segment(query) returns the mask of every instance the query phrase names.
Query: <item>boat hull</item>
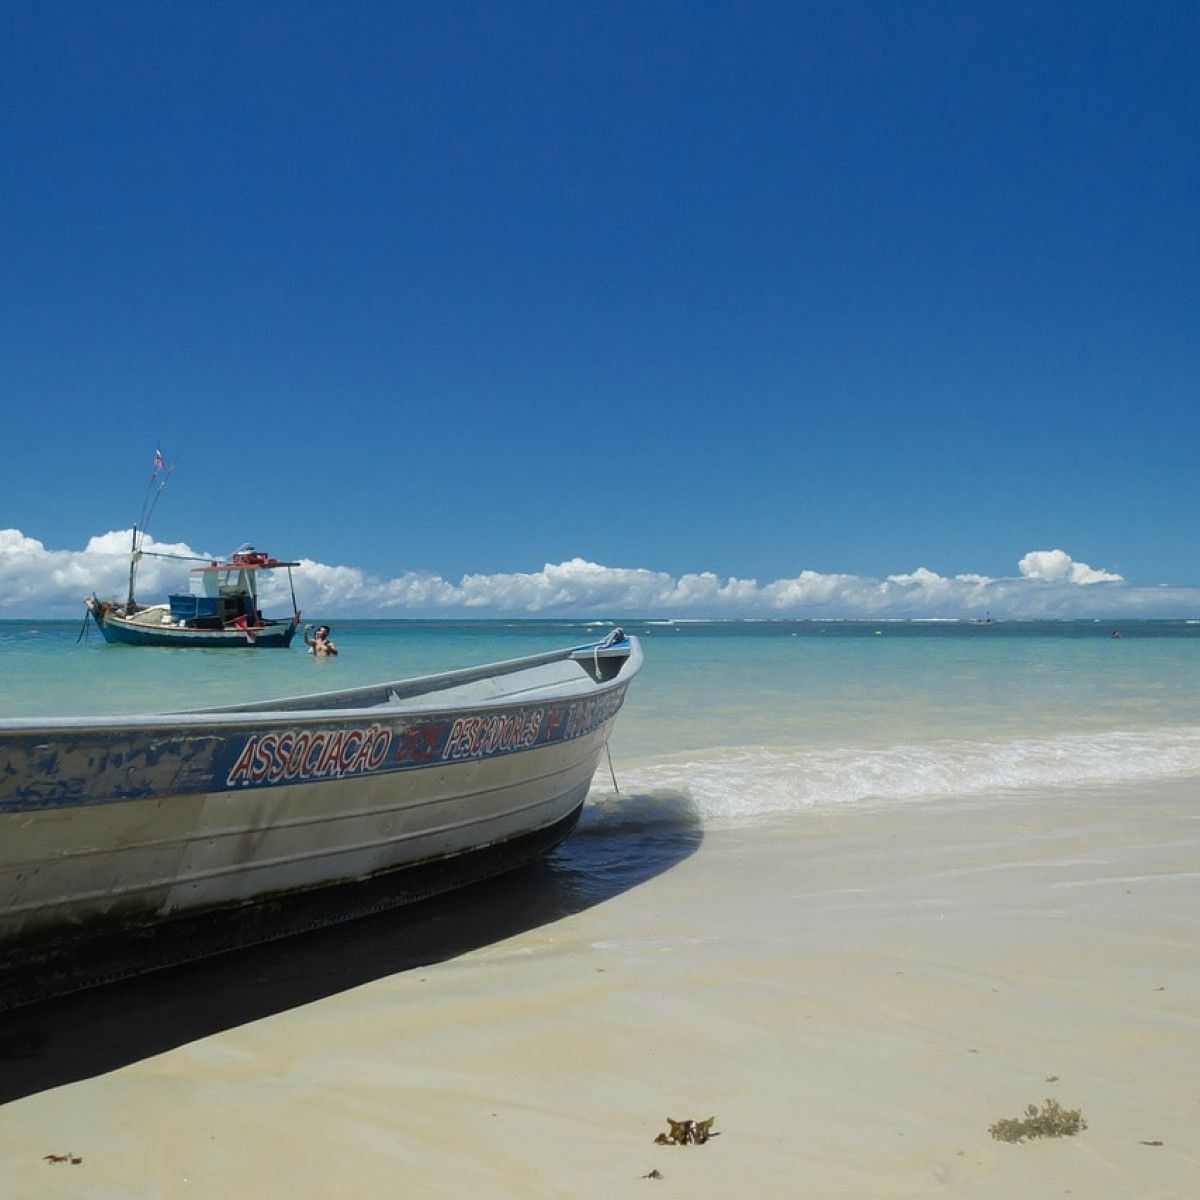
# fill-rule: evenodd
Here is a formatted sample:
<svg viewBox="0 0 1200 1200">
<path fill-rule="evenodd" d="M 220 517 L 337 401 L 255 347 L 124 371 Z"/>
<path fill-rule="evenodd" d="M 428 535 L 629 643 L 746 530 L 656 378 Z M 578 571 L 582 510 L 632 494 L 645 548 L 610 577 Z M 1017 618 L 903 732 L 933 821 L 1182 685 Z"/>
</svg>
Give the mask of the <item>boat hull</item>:
<svg viewBox="0 0 1200 1200">
<path fill-rule="evenodd" d="M 573 826 L 641 653 L 633 645 L 625 659 L 585 660 L 579 652 L 552 663 L 544 655 L 492 678 L 484 669 L 382 688 L 377 694 L 346 693 L 312 709 L 302 697 L 266 712 L 249 706 L 212 713 L 126 719 L 123 723 L 78 719 L 49 727 L 27 720 L 0 725 L 0 1008 L 88 982 L 337 919 L 340 912 L 387 907 L 522 864 L 562 840 Z M 187 936 L 163 937 L 166 928 L 189 929 Z"/>
<path fill-rule="evenodd" d="M 162 647 L 260 649 L 289 648 L 298 626 L 294 621 L 275 621 L 253 629 L 199 629 L 175 625 L 151 624 L 118 616 L 103 606 L 93 603 L 89 597 L 88 610 L 106 642 L 113 644 Z"/>
<path fill-rule="evenodd" d="M 554 824 L 444 858 L 386 868 L 366 878 L 324 884 L 301 892 L 284 892 L 233 905 L 221 905 L 149 921 L 142 919 L 105 920 L 73 930 L 63 929 L 0 953 L 0 1011 L 137 975 L 384 912 L 525 867 L 560 844 L 573 830 L 583 809 L 583 800 Z"/>
</svg>

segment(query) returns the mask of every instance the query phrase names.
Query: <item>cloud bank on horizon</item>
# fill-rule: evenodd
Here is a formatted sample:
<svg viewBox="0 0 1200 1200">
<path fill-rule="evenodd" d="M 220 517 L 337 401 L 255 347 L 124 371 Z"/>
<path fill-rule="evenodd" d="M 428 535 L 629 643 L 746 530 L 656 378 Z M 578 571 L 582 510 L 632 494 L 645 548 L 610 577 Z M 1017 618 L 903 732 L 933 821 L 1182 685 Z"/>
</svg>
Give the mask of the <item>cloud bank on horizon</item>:
<svg viewBox="0 0 1200 1200">
<path fill-rule="evenodd" d="M 973 617 L 989 613 L 993 618 L 1186 617 L 1200 609 L 1200 588 L 1131 586 L 1121 575 L 1078 561 L 1061 549 L 1031 551 L 1019 560 L 1017 576 L 997 578 L 976 574 L 944 576 L 924 567 L 883 578 L 803 570 L 797 576 L 767 583 L 704 572 L 676 576 L 645 568 L 611 567 L 576 558 L 527 573 L 466 574 L 457 583 L 432 573 L 414 571 L 386 580 L 354 567 L 303 560 L 295 575 L 302 610 L 331 617 L 451 616 L 776 618 Z M 82 550 L 52 550 L 16 529 L 0 530 L 0 617 L 66 617 L 80 612 L 83 596 L 123 597 L 127 584 L 131 530 L 119 530 L 92 537 Z M 162 600 L 168 591 L 186 590 L 186 563 L 148 556 L 138 566 L 138 596 L 145 601 Z M 272 572 L 260 576 L 263 605 L 270 612 L 290 609 L 285 576 Z M 179 543 L 161 543 L 148 536 L 143 547 L 158 553 L 207 559 L 218 557 Z"/>
</svg>

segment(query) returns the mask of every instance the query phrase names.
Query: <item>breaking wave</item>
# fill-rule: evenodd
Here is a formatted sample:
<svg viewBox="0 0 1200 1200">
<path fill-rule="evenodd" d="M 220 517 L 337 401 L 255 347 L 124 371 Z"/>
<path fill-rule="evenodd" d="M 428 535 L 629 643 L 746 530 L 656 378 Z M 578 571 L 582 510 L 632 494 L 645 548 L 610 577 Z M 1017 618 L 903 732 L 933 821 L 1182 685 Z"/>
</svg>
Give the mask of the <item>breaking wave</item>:
<svg viewBox="0 0 1200 1200">
<path fill-rule="evenodd" d="M 1044 739 L 1025 738 L 1003 742 L 949 740 L 884 747 L 749 748 L 717 749 L 689 756 L 676 756 L 616 772 L 622 794 L 668 793 L 687 797 L 699 818 L 749 817 L 823 806 L 863 802 L 885 803 L 974 796 L 1001 791 L 1111 785 L 1200 775 L 1200 728 L 1188 727 L 1148 731 L 1070 734 Z M 594 781 L 598 800 L 611 791 L 611 783 L 603 766 Z"/>
</svg>

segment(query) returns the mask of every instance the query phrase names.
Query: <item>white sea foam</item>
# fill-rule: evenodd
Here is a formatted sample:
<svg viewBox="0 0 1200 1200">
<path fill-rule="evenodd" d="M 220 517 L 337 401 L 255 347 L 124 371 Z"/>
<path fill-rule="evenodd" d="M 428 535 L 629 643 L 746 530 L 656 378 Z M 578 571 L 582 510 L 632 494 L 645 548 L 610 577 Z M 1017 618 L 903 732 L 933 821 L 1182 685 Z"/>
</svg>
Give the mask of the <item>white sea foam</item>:
<svg viewBox="0 0 1200 1200">
<path fill-rule="evenodd" d="M 714 750 L 687 757 L 677 756 L 617 772 L 622 793 L 670 792 L 686 794 L 700 818 L 766 815 L 813 807 L 860 802 L 908 802 L 942 798 L 978 796 L 997 791 L 1097 786 L 1200 775 L 1200 727 L 1181 727 L 1149 731 L 1073 734 L 1044 739 L 1025 738 L 1002 742 L 943 740 L 922 744 L 898 744 L 884 748 L 836 747 L 785 749 L 761 747 Z M 603 790 L 608 778 L 597 775 L 597 790 Z"/>
</svg>

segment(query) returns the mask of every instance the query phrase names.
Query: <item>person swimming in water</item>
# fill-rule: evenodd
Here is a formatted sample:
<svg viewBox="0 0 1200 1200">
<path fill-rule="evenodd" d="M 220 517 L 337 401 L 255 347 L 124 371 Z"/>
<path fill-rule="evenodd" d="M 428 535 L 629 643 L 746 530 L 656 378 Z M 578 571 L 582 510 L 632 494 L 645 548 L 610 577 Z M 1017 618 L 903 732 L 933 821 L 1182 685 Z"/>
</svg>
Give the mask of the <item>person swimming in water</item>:
<svg viewBox="0 0 1200 1200">
<path fill-rule="evenodd" d="M 334 656 L 338 654 L 337 646 L 330 638 L 330 627 L 325 624 L 316 627 L 314 636 L 310 637 L 308 632 L 313 629 L 313 625 L 306 625 L 304 631 L 304 640 L 310 652 L 319 657 Z"/>
</svg>

